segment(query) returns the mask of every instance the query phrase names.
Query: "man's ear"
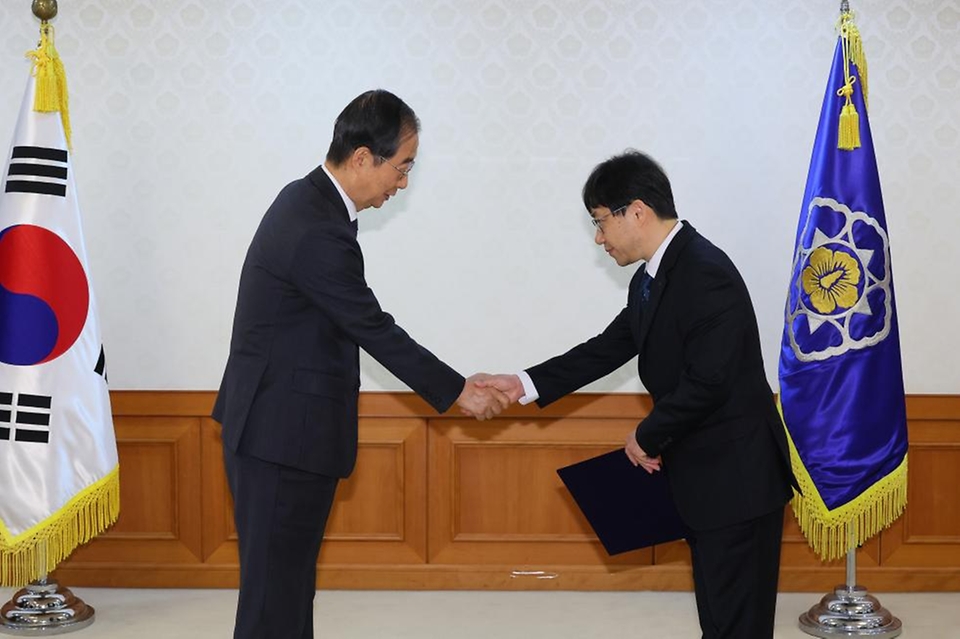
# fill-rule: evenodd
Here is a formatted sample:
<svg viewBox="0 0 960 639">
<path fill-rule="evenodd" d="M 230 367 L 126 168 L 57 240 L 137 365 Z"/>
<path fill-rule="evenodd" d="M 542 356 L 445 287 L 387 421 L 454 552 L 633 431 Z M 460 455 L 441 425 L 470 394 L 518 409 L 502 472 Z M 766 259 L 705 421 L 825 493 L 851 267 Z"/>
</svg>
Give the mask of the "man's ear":
<svg viewBox="0 0 960 639">
<path fill-rule="evenodd" d="M 365 146 L 360 146 L 354 150 L 350 157 L 349 161 L 354 168 L 361 168 L 373 162 L 373 155 L 369 148 Z"/>
<path fill-rule="evenodd" d="M 648 212 L 652 212 L 647 204 L 642 200 L 638 199 L 637 201 L 639 205 L 634 209 L 634 215 L 639 219 L 647 215 Z"/>
</svg>

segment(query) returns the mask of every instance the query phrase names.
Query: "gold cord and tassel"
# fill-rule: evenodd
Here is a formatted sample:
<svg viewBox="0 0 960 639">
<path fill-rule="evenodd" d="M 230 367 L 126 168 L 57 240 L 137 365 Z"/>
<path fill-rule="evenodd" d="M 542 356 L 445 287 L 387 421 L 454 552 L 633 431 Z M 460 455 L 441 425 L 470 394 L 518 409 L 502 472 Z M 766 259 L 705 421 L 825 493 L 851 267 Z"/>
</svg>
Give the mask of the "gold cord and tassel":
<svg viewBox="0 0 960 639">
<path fill-rule="evenodd" d="M 33 110 L 44 113 L 60 112 L 68 148 L 71 148 L 71 131 L 69 118 L 68 95 L 65 70 L 54 44 L 54 30 L 52 25 L 44 21 L 41 26 L 41 39 L 36 50 L 28 51 L 25 55 L 33 61 L 32 73 L 36 79 L 36 87 Z"/>
<path fill-rule="evenodd" d="M 859 116 L 852 98 L 855 88 L 856 78 L 851 74 L 850 65 L 855 65 L 859 73 L 864 99 L 864 107 L 868 107 L 867 67 L 860 34 L 853 20 L 853 13 L 848 11 L 841 15 L 838 25 L 843 50 L 844 64 L 844 84 L 837 92 L 838 96 L 845 98 L 845 103 L 840 113 L 839 122 L 838 148 L 842 150 L 853 150 L 860 147 L 860 131 Z"/>
</svg>

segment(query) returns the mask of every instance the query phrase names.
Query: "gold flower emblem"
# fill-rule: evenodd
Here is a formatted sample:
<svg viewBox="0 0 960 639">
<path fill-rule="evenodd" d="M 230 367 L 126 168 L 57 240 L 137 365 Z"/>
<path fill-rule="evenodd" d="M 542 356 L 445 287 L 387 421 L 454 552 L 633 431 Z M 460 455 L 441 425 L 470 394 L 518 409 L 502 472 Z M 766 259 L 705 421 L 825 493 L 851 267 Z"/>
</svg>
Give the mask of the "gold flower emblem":
<svg viewBox="0 0 960 639">
<path fill-rule="evenodd" d="M 837 308 L 848 309 L 855 305 L 858 299 L 857 286 L 861 278 L 861 272 L 857 261 L 845 252 L 834 251 L 821 247 L 813 250 L 808 264 L 802 272 L 802 282 L 804 291 L 808 294 L 815 309 L 822 314 L 833 313 Z"/>
</svg>

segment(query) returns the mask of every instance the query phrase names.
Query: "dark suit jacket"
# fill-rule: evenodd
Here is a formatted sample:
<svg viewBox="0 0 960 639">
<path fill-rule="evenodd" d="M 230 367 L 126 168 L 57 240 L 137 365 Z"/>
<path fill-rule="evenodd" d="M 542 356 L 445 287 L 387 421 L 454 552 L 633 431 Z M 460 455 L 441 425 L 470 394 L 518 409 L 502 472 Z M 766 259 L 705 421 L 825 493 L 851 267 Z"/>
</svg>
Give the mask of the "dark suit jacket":
<svg viewBox="0 0 960 639">
<path fill-rule="evenodd" d="M 250 246 L 242 269 L 229 356 L 212 417 L 223 424 L 223 439 L 226 447 L 272 462 L 335 477 L 347 477 L 355 465 L 357 447 L 357 405 L 359 386 L 359 345 L 440 412 L 447 410 L 461 393 L 465 379 L 416 342 L 380 306 L 372 290 L 365 283 L 362 253 L 342 198 L 320 166 L 307 176 L 284 187 L 264 216 Z"/>
<path fill-rule="evenodd" d="M 670 243 L 651 286 L 649 300 L 641 304 L 638 288 L 646 267 L 639 269 L 631 283 L 626 307 L 601 334 L 561 355 L 527 370 L 539 392 L 538 404 L 543 406 L 607 374 L 639 353 L 639 376 L 655 402 L 651 412 L 639 425 L 636 437 L 641 447 L 651 456 L 661 456 L 679 514 L 693 530 L 708 530 L 751 519 L 779 508 L 790 499 L 793 480 L 784 429 L 764 372 L 756 317 L 745 284 L 730 259 L 686 222 Z"/>
</svg>

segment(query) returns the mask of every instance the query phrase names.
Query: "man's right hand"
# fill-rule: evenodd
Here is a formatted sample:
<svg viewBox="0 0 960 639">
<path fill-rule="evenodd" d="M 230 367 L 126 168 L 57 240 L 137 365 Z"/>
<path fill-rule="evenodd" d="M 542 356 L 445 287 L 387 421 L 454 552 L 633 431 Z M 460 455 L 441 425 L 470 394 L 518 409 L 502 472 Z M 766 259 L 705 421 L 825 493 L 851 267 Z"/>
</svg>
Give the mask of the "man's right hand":
<svg viewBox="0 0 960 639">
<path fill-rule="evenodd" d="M 491 387 L 505 394 L 509 399 L 510 403 L 516 403 L 525 393 L 523 385 L 519 377 L 514 374 L 497 374 L 495 375 L 478 375 L 477 385 L 481 388 Z"/>
<path fill-rule="evenodd" d="M 485 379 L 488 375 L 480 373 L 467 378 L 463 390 L 456 403 L 463 413 L 474 417 L 479 420 L 489 419 L 501 413 L 511 402 L 507 395 L 492 385 L 483 385 L 480 380 Z"/>
</svg>

